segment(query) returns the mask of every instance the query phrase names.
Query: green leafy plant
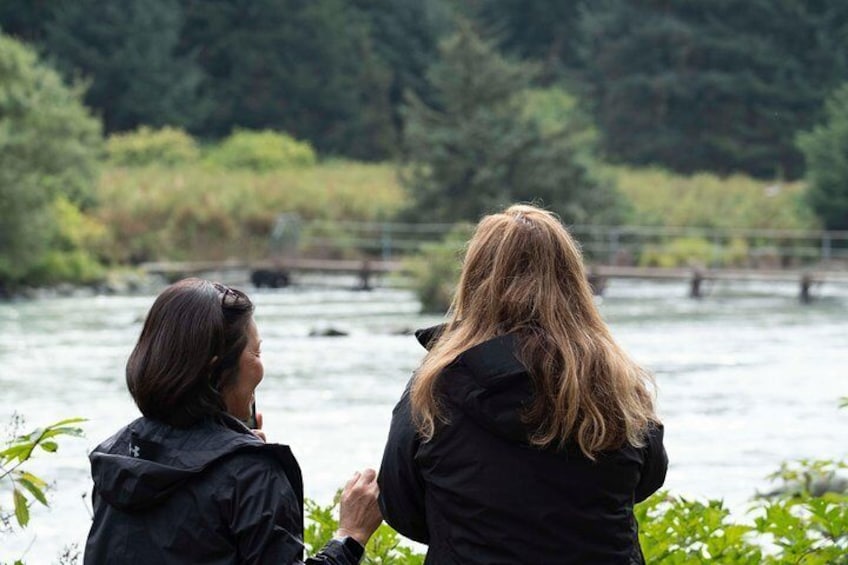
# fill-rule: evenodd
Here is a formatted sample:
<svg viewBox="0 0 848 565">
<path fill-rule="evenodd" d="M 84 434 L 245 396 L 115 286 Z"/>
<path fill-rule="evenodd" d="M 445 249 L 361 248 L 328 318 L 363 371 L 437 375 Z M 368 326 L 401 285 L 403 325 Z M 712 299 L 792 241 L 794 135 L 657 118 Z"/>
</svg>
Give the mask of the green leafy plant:
<svg viewBox="0 0 848 565">
<path fill-rule="evenodd" d="M 750 526 L 733 523 L 730 519 L 729 511 L 720 500 L 710 500 L 705 503 L 684 498 L 671 496 L 666 493 L 658 493 L 634 509 L 640 528 L 640 541 L 647 563 L 699 563 L 712 562 L 721 563 L 758 564 L 762 562 L 761 550 L 747 541 L 746 536 L 754 529 Z"/>
<path fill-rule="evenodd" d="M 60 195 L 81 209 L 91 206 L 99 167 L 98 157 L 102 141 L 99 123 L 82 103 L 82 88 L 65 86 L 57 72 L 38 59 L 36 51 L 0 32 L 0 162 L 0 286 L 11 287 L 30 283 L 33 270 L 52 248 L 56 219 L 53 215 L 52 204 Z"/>
<path fill-rule="evenodd" d="M 13 435 L 0 452 L 0 485 L 11 491 L 12 505 L 8 508 L 0 502 L 0 522 L 4 529 L 11 529 L 13 517 L 19 527 L 26 527 L 30 520 L 30 506 L 36 501 L 47 507 L 49 505 L 45 493 L 48 487 L 46 481 L 25 469 L 24 465 L 32 458 L 37 449 L 50 453 L 56 452 L 58 448 L 57 438 L 61 436 L 82 436 L 82 429 L 74 425 L 84 421 L 82 418 L 69 418 L 22 435 Z M 19 426 L 22 420 L 18 416 L 15 421 L 15 429 Z"/>
<path fill-rule="evenodd" d="M 199 150 L 195 141 L 191 136 L 181 129 L 170 127 L 155 129 L 142 125 L 139 129 L 129 132 L 111 135 L 106 142 L 106 149 L 109 160 L 116 165 L 131 166 L 162 165 L 171 166 L 196 161 L 199 157 Z"/>
<path fill-rule="evenodd" d="M 422 311 L 429 313 L 444 313 L 450 305 L 461 271 L 463 246 L 471 235 L 472 227 L 467 224 L 458 224 L 445 237 L 441 242 L 421 244 L 420 253 L 405 260 L 403 270 L 411 277 L 411 285 L 422 305 Z"/>
<path fill-rule="evenodd" d="M 424 555 L 419 553 L 407 546 L 401 545 L 401 538 L 398 533 L 386 524 L 382 524 L 376 531 L 367 544 L 365 556 L 362 562 L 366 565 L 421 565 L 424 561 Z M 332 504 L 327 506 L 322 506 L 311 500 L 306 499 L 305 504 L 307 524 L 305 528 L 304 537 L 307 548 L 307 553 L 312 554 L 318 551 L 331 539 L 338 528 L 337 511 L 341 490 L 336 495 Z"/>
<path fill-rule="evenodd" d="M 211 150 L 208 156 L 208 163 L 230 169 L 251 169 L 257 171 L 267 171 L 286 168 L 310 167 L 316 163 L 316 153 L 308 142 L 299 141 L 288 135 L 268 130 L 260 131 L 237 130 L 218 146 Z"/>
</svg>

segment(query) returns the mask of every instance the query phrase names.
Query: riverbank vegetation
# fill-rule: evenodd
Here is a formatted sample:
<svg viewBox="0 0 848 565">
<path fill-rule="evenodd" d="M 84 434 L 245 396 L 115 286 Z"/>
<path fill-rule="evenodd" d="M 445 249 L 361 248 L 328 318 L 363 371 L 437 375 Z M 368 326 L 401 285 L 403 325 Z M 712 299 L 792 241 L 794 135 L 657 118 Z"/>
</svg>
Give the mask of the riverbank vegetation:
<svg viewBox="0 0 848 565">
<path fill-rule="evenodd" d="M 267 257 L 272 229 L 279 214 L 295 214 L 306 220 L 474 222 L 483 213 L 515 201 L 535 201 L 558 212 L 567 224 L 776 229 L 840 228 L 843 218 L 841 168 L 826 148 L 841 147 L 847 105 L 829 82 L 804 94 L 804 107 L 823 108 L 791 123 L 800 132 L 816 114 L 827 124 L 799 138 L 800 149 L 786 144 L 787 122 L 770 143 L 758 119 L 741 135 L 722 117 L 715 138 L 697 133 L 710 123 L 670 123 L 673 112 L 657 118 L 661 127 L 655 139 L 614 119 L 623 108 L 596 76 L 560 74 L 515 32 L 528 24 L 494 1 L 488 11 L 382 6 L 364 14 L 398 26 L 430 26 L 418 58 L 392 60 L 388 74 L 399 81 L 386 106 L 379 89 L 357 102 L 348 95 L 362 92 L 349 87 L 335 124 L 323 123 L 316 89 L 292 90 L 302 103 L 300 116 L 264 114 L 257 104 L 278 90 L 261 90 L 243 110 L 256 118 L 245 123 L 233 109 L 197 98 L 195 109 L 206 117 L 175 119 L 175 102 L 221 70 L 209 60 L 197 67 L 186 50 L 174 59 L 166 46 L 210 39 L 199 30 L 218 28 L 227 14 L 211 8 L 207 20 L 175 0 L 151 7 L 146 24 L 169 34 L 154 50 L 163 69 L 181 77 L 159 96 L 131 89 L 103 96 L 117 85 L 108 82 L 116 70 L 102 61 L 76 61 L 74 53 L 94 38 L 70 37 L 63 26 L 100 26 L 82 20 L 81 4 L 58 12 L 43 6 L 46 24 L 15 18 L 0 9 L 0 24 L 50 51 L 58 46 L 68 47 L 55 62 L 66 76 L 76 64 L 95 75 L 87 90 L 63 85 L 59 74 L 38 60 L 35 51 L 3 35 L 0 58 L 10 77 L 1 87 L 0 137 L 9 161 L 0 180 L 3 221 L 0 227 L 0 293 L 24 285 L 97 283 L 110 270 L 153 260 L 208 260 Z M 672 242 L 661 241 L 626 260 L 639 265 L 684 266 L 720 262 L 729 266 L 747 266 L 752 241 L 739 238 L 717 243 L 698 236 Z M 604 36 L 627 11 L 612 4 L 603 9 L 550 12 L 567 29 L 588 29 Z M 374 75 L 393 40 L 365 25 L 346 48 L 356 48 L 359 33 L 374 34 Z M 319 9 L 287 15 L 307 27 L 338 25 Z M 495 15 L 510 27 L 500 41 L 486 38 L 483 24 Z M 109 36 L 130 51 L 150 38 L 134 31 L 128 36 Z M 696 32 L 705 23 L 683 8 L 672 16 Z M 347 61 L 340 44 L 320 55 Z M 799 173 L 802 153 L 809 162 L 809 184 Z M 602 57 L 627 57 L 592 44 Z M 728 161 L 725 148 L 745 146 Z M 133 59 L 141 76 L 151 68 Z M 28 92 L 29 105 L 19 105 L 20 92 Z M 620 145 L 628 137 L 640 154 Z M 365 8 L 345 5 L 349 17 Z M 568 58 L 575 71 L 585 64 Z M 109 136 L 99 136 L 101 119 Z M 126 24 L 117 14 L 113 27 Z M 764 250 L 772 267 L 777 259 Z M 97 118 L 83 103 L 98 109 Z"/>
</svg>

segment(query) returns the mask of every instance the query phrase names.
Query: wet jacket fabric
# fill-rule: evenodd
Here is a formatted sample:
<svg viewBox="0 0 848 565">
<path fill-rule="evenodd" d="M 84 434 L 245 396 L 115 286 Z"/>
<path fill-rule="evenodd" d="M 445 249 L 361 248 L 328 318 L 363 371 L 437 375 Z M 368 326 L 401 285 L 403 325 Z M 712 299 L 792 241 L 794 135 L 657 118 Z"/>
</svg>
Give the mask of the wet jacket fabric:
<svg viewBox="0 0 848 565">
<path fill-rule="evenodd" d="M 88 565 L 112 563 L 130 564 L 282 564 L 303 563 L 303 486 L 298 463 L 287 446 L 264 443 L 235 419 L 226 416 L 219 420 L 206 420 L 191 428 L 180 429 L 145 418 L 136 420 L 97 447 L 90 456 L 94 486 L 92 499 L 94 518 L 85 549 L 84 563 Z M 339 542 L 332 541 L 317 555 L 305 562 L 345 565 L 358 562 Z"/>
<path fill-rule="evenodd" d="M 439 426 L 431 442 L 422 442 L 412 422 L 408 387 L 395 408 L 378 480 L 381 491 L 380 502 L 385 520 L 402 534 L 429 546 L 425 564 L 500 564 L 643 564 L 632 506 L 657 490 L 664 482 L 667 466 L 661 425 L 649 430 L 645 448 L 626 447 L 599 455 L 593 463 L 573 444 L 562 450 L 540 449 L 528 444 L 528 428 L 521 420 L 522 407 L 532 398 L 530 376 L 515 354 L 518 340 L 510 334 L 477 345 L 461 354 L 440 376 L 436 390 L 450 423 Z M 416 334 L 424 346 L 433 339 L 433 328 Z"/>
</svg>

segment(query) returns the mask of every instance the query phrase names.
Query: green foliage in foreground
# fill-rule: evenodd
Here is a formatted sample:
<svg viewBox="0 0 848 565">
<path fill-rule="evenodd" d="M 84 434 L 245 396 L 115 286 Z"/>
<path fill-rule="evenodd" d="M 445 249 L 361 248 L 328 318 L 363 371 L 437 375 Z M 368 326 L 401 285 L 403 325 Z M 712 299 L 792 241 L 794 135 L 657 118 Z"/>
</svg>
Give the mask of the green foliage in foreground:
<svg viewBox="0 0 848 565">
<path fill-rule="evenodd" d="M 738 521 L 720 500 L 699 501 L 658 493 L 634 509 L 640 528 L 640 541 L 647 563 L 669 565 L 697 563 L 718 563 L 732 565 L 786 565 L 791 564 L 822 565 L 848 565 L 848 494 L 838 473 L 848 468 L 846 462 L 824 461 L 801 461 L 784 465 L 771 477 L 782 480 L 782 486 L 773 493 L 753 502 L 750 512 L 751 520 Z M 57 439 L 63 436 L 81 436 L 82 430 L 75 425 L 85 420 L 73 417 L 19 436 L 15 430 L 0 451 L 0 534 L 29 525 L 30 507 L 35 501 L 47 506 L 47 482 L 26 470 L 26 464 L 38 449 L 51 453 L 58 449 Z M 425 556 L 408 546 L 391 527 L 383 523 L 368 543 L 365 563 L 369 565 L 421 565 Z M 305 543 L 309 554 L 316 552 L 332 537 L 337 528 L 338 495 L 331 505 L 321 506 L 310 500 L 306 501 Z M 74 562 L 67 549 L 64 556 Z"/>
<path fill-rule="evenodd" d="M 366 547 L 366 553 L 362 563 L 366 565 L 388 565 L 397 564 L 422 565 L 424 560 L 424 555 L 416 552 L 407 546 L 401 544 L 401 536 L 384 522 L 371 538 Z M 317 552 L 331 539 L 338 528 L 337 512 L 341 491 L 338 491 L 332 505 L 326 506 L 321 506 L 310 500 L 306 500 L 305 516 L 307 522 L 304 533 L 307 555 L 311 555 Z"/>
<path fill-rule="evenodd" d="M 720 563 L 724 565 L 787 565 L 791 564 L 824 565 L 848 565 L 848 493 L 823 492 L 819 497 L 805 487 L 824 475 L 831 475 L 838 468 L 845 468 L 844 464 L 825 461 L 809 461 L 785 466 L 775 475 L 785 481 L 782 494 L 754 502 L 751 511 L 753 521 L 738 521 L 720 500 L 697 501 L 660 492 L 634 508 L 639 527 L 640 542 L 647 563 L 669 565 Z M 423 555 L 400 543 L 401 539 L 393 529 L 384 523 L 368 544 L 365 563 L 385 565 L 393 564 L 402 565 L 423 563 Z M 336 513 L 337 500 L 325 508 L 307 500 L 307 527 L 304 535 L 308 548 L 313 552 L 318 550 L 330 539 L 337 528 Z"/>
<path fill-rule="evenodd" d="M 22 467 L 32 458 L 37 448 L 49 453 L 55 453 L 59 447 L 56 438 L 63 436 L 82 436 L 82 429 L 74 425 L 83 422 L 84 418 L 69 418 L 22 435 L 15 435 L 3 445 L 0 451 L 0 485 L 4 491 L 10 491 L 12 504 L 7 506 L 0 498 L 0 532 L 11 528 L 13 516 L 19 527 L 26 527 L 29 522 L 29 507 L 36 500 L 43 505 L 48 505 L 45 494 L 47 482 Z"/>
</svg>

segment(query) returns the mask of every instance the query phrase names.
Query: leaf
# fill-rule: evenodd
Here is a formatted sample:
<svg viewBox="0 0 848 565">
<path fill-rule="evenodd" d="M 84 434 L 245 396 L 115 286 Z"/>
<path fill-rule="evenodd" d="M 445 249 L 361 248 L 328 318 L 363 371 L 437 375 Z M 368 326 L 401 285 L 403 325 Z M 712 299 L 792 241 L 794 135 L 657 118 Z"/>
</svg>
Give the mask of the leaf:
<svg viewBox="0 0 848 565">
<path fill-rule="evenodd" d="M 56 452 L 58 448 L 58 444 L 54 441 L 45 441 L 38 444 L 43 449 L 48 452 Z"/>
<path fill-rule="evenodd" d="M 29 456 L 33 447 L 31 443 L 25 444 L 15 444 L 0 452 L 0 462 L 8 462 L 16 459 L 20 461 L 26 460 Z"/>
<path fill-rule="evenodd" d="M 69 424 L 85 422 L 88 420 L 86 418 L 78 417 L 73 417 L 75 418 L 70 418 L 62 420 L 53 424 L 47 428 L 50 429 L 62 426 Z"/>
<path fill-rule="evenodd" d="M 20 471 L 19 474 L 20 479 L 27 480 L 38 488 L 44 490 L 47 486 L 47 482 L 33 474 L 27 471 Z"/>
<path fill-rule="evenodd" d="M 42 489 L 32 482 L 25 478 L 19 478 L 18 483 L 31 493 L 33 497 L 45 506 L 48 506 L 48 503 Z"/>
<path fill-rule="evenodd" d="M 29 511 L 26 498 L 20 490 L 14 489 L 13 493 L 15 512 L 16 519 L 21 527 L 26 527 L 29 521 Z"/>
</svg>

